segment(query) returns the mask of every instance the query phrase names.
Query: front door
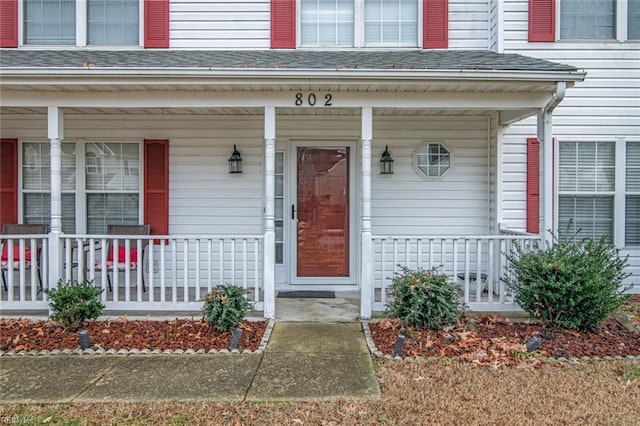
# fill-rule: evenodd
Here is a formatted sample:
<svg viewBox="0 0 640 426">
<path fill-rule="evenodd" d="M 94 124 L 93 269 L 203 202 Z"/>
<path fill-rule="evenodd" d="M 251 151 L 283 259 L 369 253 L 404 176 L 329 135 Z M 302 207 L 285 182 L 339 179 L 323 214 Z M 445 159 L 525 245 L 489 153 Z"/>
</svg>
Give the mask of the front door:
<svg viewBox="0 0 640 426">
<path fill-rule="evenodd" d="M 352 278 L 351 245 L 352 228 L 351 223 L 351 186 L 350 146 L 295 146 L 295 148 L 296 171 L 294 203 L 291 207 L 294 240 L 293 255 L 293 282 L 299 284 L 349 284 Z"/>
</svg>

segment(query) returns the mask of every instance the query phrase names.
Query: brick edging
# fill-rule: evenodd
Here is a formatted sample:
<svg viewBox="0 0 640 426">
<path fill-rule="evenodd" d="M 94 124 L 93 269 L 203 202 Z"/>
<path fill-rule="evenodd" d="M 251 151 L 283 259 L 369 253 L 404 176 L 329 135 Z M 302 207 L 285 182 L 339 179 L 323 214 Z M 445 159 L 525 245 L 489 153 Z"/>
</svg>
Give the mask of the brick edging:
<svg viewBox="0 0 640 426">
<path fill-rule="evenodd" d="M 161 354 L 172 355 L 192 355 L 215 354 L 239 354 L 262 353 L 265 349 L 270 337 L 274 324 L 274 320 L 270 319 L 265 330 L 259 347 L 254 351 L 247 349 L 241 351 L 238 349 L 228 350 L 230 349 L 211 349 L 207 350 L 203 349 L 196 350 L 192 349 L 163 350 L 157 349 L 122 349 L 118 350 L 114 349 L 99 349 L 95 350 L 90 348 L 83 350 L 78 348 L 74 349 L 52 350 L 51 351 L 45 350 L 39 351 L 35 350 L 27 351 L 24 350 L 16 352 L 12 351 L 0 351 L 0 357 L 6 356 L 10 357 L 15 356 L 35 356 L 58 355 L 157 355 Z"/>
<path fill-rule="evenodd" d="M 383 352 L 378 349 L 372 337 L 368 322 L 361 322 L 367 345 L 372 356 L 383 359 L 412 362 L 433 359 L 441 359 L 441 357 L 434 356 L 428 357 L 408 357 L 394 356 L 390 354 L 383 354 Z M 549 357 L 545 357 L 545 361 L 553 363 L 566 363 L 589 362 L 630 361 L 640 361 L 640 356 L 626 355 L 628 356 L 617 356 L 613 357 L 609 356 L 601 357 L 596 356 L 592 357 L 585 356 L 580 358 L 576 357 L 567 358 L 563 357 L 557 358 Z"/>
</svg>

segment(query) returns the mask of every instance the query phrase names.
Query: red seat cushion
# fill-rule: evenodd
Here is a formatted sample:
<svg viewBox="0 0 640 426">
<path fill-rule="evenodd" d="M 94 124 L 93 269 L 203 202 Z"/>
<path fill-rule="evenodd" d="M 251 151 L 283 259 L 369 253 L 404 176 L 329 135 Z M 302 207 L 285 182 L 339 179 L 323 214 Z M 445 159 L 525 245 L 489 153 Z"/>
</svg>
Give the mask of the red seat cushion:
<svg viewBox="0 0 640 426">
<path fill-rule="evenodd" d="M 20 247 L 18 243 L 14 243 L 13 248 L 13 256 L 12 261 L 19 261 L 21 257 L 20 256 Z M 4 262 L 8 261 L 8 244 L 5 243 L 3 247 L 2 253 L 0 257 L 0 260 Z M 30 247 L 25 247 L 24 254 L 23 258 L 25 262 L 31 262 L 31 252 Z"/>
<path fill-rule="evenodd" d="M 126 248 L 119 246 L 118 249 L 118 263 L 126 262 Z M 129 258 L 130 263 L 137 263 L 138 259 L 137 258 L 137 248 L 132 248 L 129 250 L 130 254 L 130 260 Z M 107 262 L 113 262 L 114 258 L 114 250 L 112 245 L 107 258 Z"/>
</svg>

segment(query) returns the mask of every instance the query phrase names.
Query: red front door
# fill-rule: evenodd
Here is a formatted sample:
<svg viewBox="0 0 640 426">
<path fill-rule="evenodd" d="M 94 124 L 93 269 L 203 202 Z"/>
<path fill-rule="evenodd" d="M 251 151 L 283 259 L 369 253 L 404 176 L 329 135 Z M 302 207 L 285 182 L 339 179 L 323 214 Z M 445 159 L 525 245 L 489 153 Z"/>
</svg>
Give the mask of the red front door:
<svg viewBox="0 0 640 426">
<path fill-rule="evenodd" d="M 297 194 L 296 201 L 297 215 L 297 252 L 296 275 L 301 278 L 322 277 L 349 277 L 349 266 L 349 147 L 297 147 Z"/>
</svg>

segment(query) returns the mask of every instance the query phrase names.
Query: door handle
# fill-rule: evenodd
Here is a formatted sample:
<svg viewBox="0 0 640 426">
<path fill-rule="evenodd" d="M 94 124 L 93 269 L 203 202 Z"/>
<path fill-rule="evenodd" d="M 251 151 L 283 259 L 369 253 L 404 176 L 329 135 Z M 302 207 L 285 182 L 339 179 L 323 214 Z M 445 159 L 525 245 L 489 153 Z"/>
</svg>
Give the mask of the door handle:
<svg viewBox="0 0 640 426">
<path fill-rule="evenodd" d="M 295 206 L 293 203 L 291 206 L 291 219 L 294 220 L 295 218 L 295 213 L 296 211 Z"/>
</svg>

